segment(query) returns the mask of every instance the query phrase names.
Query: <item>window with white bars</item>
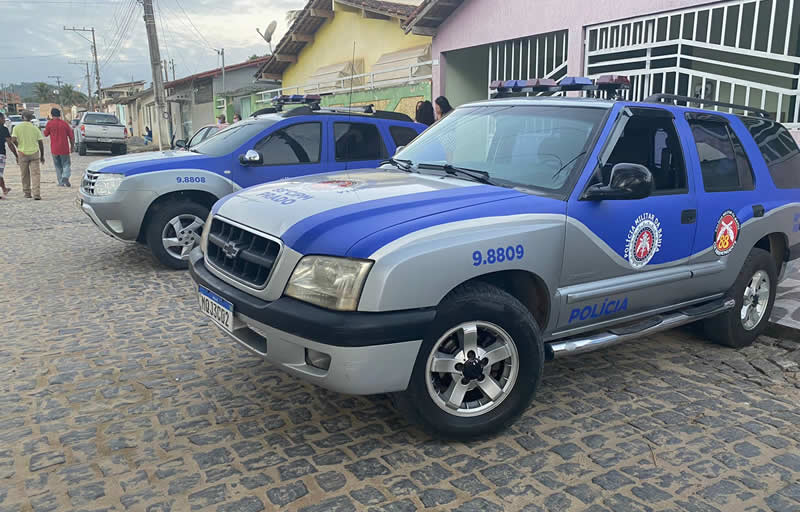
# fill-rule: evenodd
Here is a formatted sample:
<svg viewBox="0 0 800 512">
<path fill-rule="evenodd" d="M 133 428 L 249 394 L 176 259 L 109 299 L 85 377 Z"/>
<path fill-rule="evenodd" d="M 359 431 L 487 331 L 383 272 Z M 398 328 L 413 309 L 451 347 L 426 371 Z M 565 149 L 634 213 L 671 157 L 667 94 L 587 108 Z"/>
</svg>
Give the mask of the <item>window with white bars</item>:
<svg viewBox="0 0 800 512">
<path fill-rule="evenodd" d="M 489 61 L 487 92 L 490 83 L 497 80 L 523 80 L 533 78 L 550 78 L 558 80 L 566 75 L 567 67 L 568 43 L 568 30 L 554 32 L 518 39 L 495 43 L 488 45 Z"/>
<path fill-rule="evenodd" d="M 586 27 L 585 52 L 586 75 L 593 78 L 606 74 L 622 74 L 631 77 L 631 90 L 626 93 L 627 99 L 641 100 L 654 93 L 670 93 L 750 106 L 766 110 L 783 123 L 800 126 L 800 0 L 731 0 L 693 8 Z M 716 110 L 735 111 L 718 106 Z"/>
</svg>

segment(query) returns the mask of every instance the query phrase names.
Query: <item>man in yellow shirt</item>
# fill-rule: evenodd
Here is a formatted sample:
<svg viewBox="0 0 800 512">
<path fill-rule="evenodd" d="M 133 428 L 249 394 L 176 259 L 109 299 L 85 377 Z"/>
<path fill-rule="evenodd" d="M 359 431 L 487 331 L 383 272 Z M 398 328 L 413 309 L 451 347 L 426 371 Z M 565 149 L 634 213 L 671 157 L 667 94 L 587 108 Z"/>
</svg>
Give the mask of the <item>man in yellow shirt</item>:
<svg viewBox="0 0 800 512">
<path fill-rule="evenodd" d="M 45 162 L 42 131 L 30 122 L 36 116 L 30 111 L 22 112 L 23 122 L 16 125 L 13 129 L 11 140 L 17 149 L 24 196 L 37 200 L 41 200 L 40 187 L 40 164 Z"/>
</svg>

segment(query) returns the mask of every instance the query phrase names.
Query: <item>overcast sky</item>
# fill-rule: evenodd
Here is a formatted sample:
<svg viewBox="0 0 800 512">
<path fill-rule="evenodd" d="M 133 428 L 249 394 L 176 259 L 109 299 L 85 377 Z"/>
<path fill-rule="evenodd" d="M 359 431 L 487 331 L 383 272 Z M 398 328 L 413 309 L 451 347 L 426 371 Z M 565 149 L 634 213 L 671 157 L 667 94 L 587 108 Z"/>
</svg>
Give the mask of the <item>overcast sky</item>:
<svg viewBox="0 0 800 512">
<path fill-rule="evenodd" d="M 72 60 L 91 60 L 90 45 L 76 33 L 63 31 L 64 26 L 95 27 L 102 85 L 138 80 L 152 81 L 142 7 L 137 0 L 0 0 L 2 16 L 2 34 L 0 40 L 0 83 L 11 83 L 44 81 L 55 83 L 48 75 L 61 75 L 63 81 L 80 87 L 79 91 L 86 92 L 85 67 L 68 64 Z M 243 61 L 255 53 L 262 55 L 268 52 L 268 47 L 256 32 L 256 26 L 264 29 L 271 20 L 277 20 L 278 28 L 273 39 L 274 46 L 286 29 L 286 10 L 303 8 L 307 0 L 154 0 L 162 59 L 174 58 L 178 78 L 218 67 L 218 55 L 210 48 L 225 48 L 226 65 Z M 192 26 L 197 26 L 200 36 Z"/>
</svg>

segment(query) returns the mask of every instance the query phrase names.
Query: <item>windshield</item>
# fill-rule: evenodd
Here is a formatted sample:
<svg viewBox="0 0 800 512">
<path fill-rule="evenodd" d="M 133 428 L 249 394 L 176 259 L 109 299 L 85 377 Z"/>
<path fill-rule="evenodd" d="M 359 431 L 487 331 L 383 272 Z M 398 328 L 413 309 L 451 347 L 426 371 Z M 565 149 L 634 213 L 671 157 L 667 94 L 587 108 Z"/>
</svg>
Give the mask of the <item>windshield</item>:
<svg viewBox="0 0 800 512">
<path fill-rule="evenodd" d="M 22 119 L 21 115 L 12 115 L 8 118 L 12 121 L 21 121 Z"/>
<path fill-rule="evenodd" d="M 83 122 L 87 124 L 108 125 L 113 125 L 120 124 L 116 116 L 108 114 L 87 114 L 85 117 Z"/>
<path fill-rule="evenodd" d="M 409 160 L 416 165 L 422 163 L 446 165 L 487 172 L 493 183 L 510 186 L 530 187 L 547 191 L 558 191 L 565 186 L 573 168 L 585 153 L 594 132 L 600 124 L 607 110 L 600 108 L 542 105 L 487 105 L 457 109 L 421 135 L 397 155 L 397 159 Z"/>
<path fill-rule="evenodd" d="M 222 156 L 227 155 L 258 134 L 275 123 L 277 121 L 260 119 L 258 120 L 243 121 L 230 126 L 191 148 L 192 151 L 212 156 Z"/>
</svg>

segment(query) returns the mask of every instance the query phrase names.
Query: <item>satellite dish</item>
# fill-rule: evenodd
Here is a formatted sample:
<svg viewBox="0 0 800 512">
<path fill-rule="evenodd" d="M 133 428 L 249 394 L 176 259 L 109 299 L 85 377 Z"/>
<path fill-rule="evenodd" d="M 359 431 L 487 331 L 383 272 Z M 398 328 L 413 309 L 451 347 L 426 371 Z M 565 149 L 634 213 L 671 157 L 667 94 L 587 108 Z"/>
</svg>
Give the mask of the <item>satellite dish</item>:
<svg viewBox="0 0 800 512">
<path fill-rule="evenodd" d="M 258 27 L 256 30 L 258 34 L 265 40 L 270 47 L 270 54 L 272 53 L 272 49 L 271 42 L 272 38 L 277 26 L 277 21 L 273 20 L 267 27 L 263 34 Z"/>
</svg>

